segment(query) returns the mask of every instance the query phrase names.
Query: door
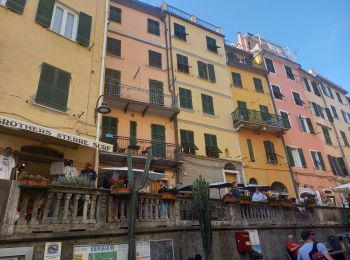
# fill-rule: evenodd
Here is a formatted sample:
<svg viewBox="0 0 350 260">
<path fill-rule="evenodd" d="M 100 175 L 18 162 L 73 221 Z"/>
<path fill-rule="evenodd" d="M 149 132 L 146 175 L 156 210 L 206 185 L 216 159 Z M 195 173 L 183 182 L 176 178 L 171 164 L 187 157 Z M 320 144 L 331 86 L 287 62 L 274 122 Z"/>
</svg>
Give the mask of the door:
<svg viewBox="0 0 350 260">
<path fill-rule="evenodd" d="M 268 112 L 268 107 L 263 105 L 258 106 L 260 107 L 260 111 L 262 120 L 263 122 L 267 122 L 270 121 L 271 118 L 270 117 L 269 110 Z"/>
<path fill-rule="evenodd" d="M 118 120 L 117 118 L 103 116 L 102 121 L 102 141 L 108 143 L 115 145 L 116 143 L 117 132 Z"/>
<path fill-rule="evenodd" d="M 240 120 L 247 121 L 249 120 L 249 113 L 247 107 L 247 103 L 242 101 L 237 101 L 238 107 L 239 108 Z"/>
<path fill-rule="evenodd" d="M 166 156 L 165 136 L 165 127 L 161 125 L 153 125 L 151 126 L 152 138 L 152 155 L 156 157 L 161 157 L 165 158 Z"/>
<path fill-rule="evenodd" d="M 150 80 L 149 90 L 150 92 L 150 103 L 162 106 L 164 105 L 164 95 L 163 86 L 163 82 L 162 82 L 155 80 Z"/>
</svg>

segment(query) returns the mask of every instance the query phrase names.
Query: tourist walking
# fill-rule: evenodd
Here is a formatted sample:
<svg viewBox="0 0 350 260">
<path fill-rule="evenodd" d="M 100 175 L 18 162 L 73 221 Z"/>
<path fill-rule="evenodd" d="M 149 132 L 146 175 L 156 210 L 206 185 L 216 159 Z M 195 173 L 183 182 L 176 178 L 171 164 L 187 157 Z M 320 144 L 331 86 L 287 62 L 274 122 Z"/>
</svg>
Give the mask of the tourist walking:
<svg viewBox="0 0 350 260">
<path fill-rule="evenodd" d="M 333 260 L 333 259 L 329 254 L 327 249 L 325 245 L 321 243 L 317 243 L 316 240 L 316 235 L 314 231 L 310 230 L 304 230 L 301 232 L 301 236 L 304 241 L 304 243 L 302 247 L 299 248 L 297 260 L 312 260 L 316 259 L 323 260 Z"/>
</svg>

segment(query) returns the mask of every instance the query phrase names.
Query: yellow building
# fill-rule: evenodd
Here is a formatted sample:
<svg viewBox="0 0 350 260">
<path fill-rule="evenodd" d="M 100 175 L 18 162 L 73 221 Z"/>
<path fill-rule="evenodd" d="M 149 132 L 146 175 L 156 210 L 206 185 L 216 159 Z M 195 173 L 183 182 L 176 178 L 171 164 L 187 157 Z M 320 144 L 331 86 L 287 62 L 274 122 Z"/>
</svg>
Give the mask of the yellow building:
<svg viewBox="0 0 350 260">
<path fill-rule="evenodd" d="M 281 135 L 288 130 L 288 122 L 278 115 L 276 115 L 270 95 L 267 78 L 268 72 L 262 65 L 257 63 L 251 53 L 237 48 L 232 45 L 226 45 L 225 47 L 227 58 L 228 71 L 233 99 L 233 105 L 235 109 L 232 114 L 234 126 L 239 136 L 239 141 L 241 149 L 241 158 L 244 163 L 244 175 L 247 183 L 272 186 L 272 191 L 281 192 L 288 192 L 291 197 L 295 197 L 294 188 L 288 166 Z"/>
<path fill-rule="evenodd" d="M 221 29 L 202 20 L 164 3 L 162 8 L 167 15 L 166 20 L 168 31 L 169 51 L 172 70 L 171 80 L 175 87 L 179 102 L 180 110 L 177 127 L 180 143 L 185 156 L 182 174 L 179 177 L 179 181 L 190 185 L 200 174 L 210 182 L 225 180 L 243 182 L 241 174 L 241 164 L 238 156 L 240 155 L 237 133 L 233 131 L 232 119 L 230 114 L 233 109 L 229 85 L 224 47 L 224 36 Z"/>
<path fill-rule="evenodd" d="M 79 170 L 83 168 L 86 162 L 94 162 L 95 157 L 96 145 L 105 150 L 109 151 L 113 149 L 111 145 L 99 146 L 103 144 L 96 141 L 95 107 L 100 91 L 101 66 L 105 17 L 105 1 L 66 0 L 56 1 L 52 0 L 10 1 L 2 0 L 0 4 L 0 31 L 1 35 L 0 48 L 0 86 L 1 90 L 0 117 L 0 152 L 6 147 L 12 147 L 17 165 L 27 164 L 25 170 L 34 175 L 39 174 L 49 178 L 53 163 L 61 162 L 65 159 L 71 159 Z"/>
</svg>

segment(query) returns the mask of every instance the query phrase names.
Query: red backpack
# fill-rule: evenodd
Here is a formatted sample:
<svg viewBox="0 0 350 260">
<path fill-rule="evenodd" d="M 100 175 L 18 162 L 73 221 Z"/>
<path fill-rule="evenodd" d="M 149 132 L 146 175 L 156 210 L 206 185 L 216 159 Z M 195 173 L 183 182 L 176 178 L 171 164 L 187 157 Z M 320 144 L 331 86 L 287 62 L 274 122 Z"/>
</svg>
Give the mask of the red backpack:
<svg viewBox="0 0 350 260">
<path fill-rule="evenodd" d="M 309 254 L 310 259 L 313 260 L 327 260 L 326 256 L 320 252 L 318 250 L 317 246 L 317 242 L 315 242 L 314 241 L 312 250 Z"/>
</svg>

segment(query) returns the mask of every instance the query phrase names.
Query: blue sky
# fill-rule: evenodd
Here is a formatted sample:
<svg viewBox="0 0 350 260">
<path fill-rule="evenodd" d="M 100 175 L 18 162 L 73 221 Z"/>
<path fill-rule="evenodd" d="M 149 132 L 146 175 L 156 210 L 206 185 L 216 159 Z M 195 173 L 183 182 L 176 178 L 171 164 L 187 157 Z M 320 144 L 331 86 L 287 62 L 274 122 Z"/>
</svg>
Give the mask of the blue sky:
<svg viewBox="0 0 350 260">
<path fill-rule="evenodd" d="M 295 0 L 291 1 L 277 0 L 195 0 L 167 0 L 169 4 L 223 28 L 227 40 L 237 41 L 237 32 L 259 34 L 263 37 L 290 49 L 296 52 L 296 61 L 306 69 L 313 68 L 320 74 L 325 76 L 350 92 L 350 0 Z M 141 0 L 152 5 L 160 6 L 161 0 Z"/>
</svg>

